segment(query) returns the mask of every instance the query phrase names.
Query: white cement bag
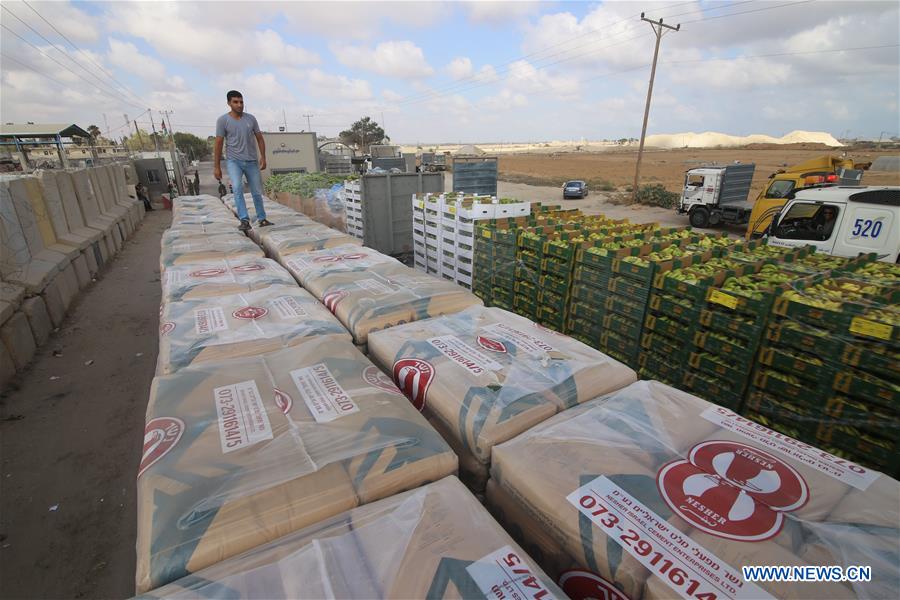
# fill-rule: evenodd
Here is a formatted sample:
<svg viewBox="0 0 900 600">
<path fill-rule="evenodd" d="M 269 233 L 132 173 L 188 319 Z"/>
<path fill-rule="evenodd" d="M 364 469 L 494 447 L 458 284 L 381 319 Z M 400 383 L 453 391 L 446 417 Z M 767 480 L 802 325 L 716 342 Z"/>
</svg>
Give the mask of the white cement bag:
<svg viewBox="0 0 900 600">
<path fill-rule="evenodd" d="M 356 506 L 396 494 L 456 472 L 456 456 L 397 389 L 351 343 L 327 336 L 317 341 L 260 356 L 197 364 L 154 380 L 148 404 L 143 456 L 138 477 L 137 589 L 139 594 Z"/>
<path fill-rule="evenodd" d="M 320 524 L 292 534 L 152 592 L 148 598 L 284 598 L 307 599 L 334 598 L 364 600 L 380 598 L 460 598 L 552 600 L 565 598 L 560 590 L 509 537 L 456 478 L 449 477 L 424 487 L 346 512 Z"/>
</svg>

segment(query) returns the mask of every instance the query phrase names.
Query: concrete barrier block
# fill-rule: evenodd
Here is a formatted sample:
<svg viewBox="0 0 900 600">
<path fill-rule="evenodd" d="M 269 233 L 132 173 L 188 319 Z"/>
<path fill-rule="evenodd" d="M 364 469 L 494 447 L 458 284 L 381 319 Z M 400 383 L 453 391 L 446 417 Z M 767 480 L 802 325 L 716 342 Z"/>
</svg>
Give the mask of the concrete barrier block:
<svg viewBox="0 0 900 600">
<path fill-rule="evenodd" d="M 79 292 L 79 286 L 74 266 L 70 264 L 57 277 L 60 281 L 60 291 L 64 307 L 67 312 L 72 302 Z"/>
<path fill-rule="evenodd" d="M 25 296 L 26 291 L 24 287 L 4 282 L 0 282 L 0 323 L 4 323 L 17 310 Z"/>
<path fill-rule="evenodd" d="M 46 308 L 46 305 L 40 296 L 34 296 L 25 300 L 22 305 L 22 311 L 25 315 L 28 321 L 35 342 L 37 346 L 41 346 L 48 340 L 53 329 L 53 326 Z"/>
<path fill-rule="evenodd" d="M 92 279 L 99 273 L 100 264 L 98 261 L 100 260 L 99 243 L 95 243 L 83 251 L 83 255 L 87 266 L 89 278 Z"/>
<path fill-rule="evenodd" d="M 9 352 L 17 370 L 21 370 L 33 359 L 36 349 L 36 345 L 27 318 L 21 311 L 17 311 L 0 329 L 0 338 Z"/>
<path fill-rule="evenodd" d="M 72 262 L 77 280 L 78 288 L 80 290 L 85 288 L 91 281 L 91 275 L 87 260 L 87 255 L 92 254 L 92 249 L 86 249 Z"/>
<path fill-rule="evenodd" d="M 4 390 L 16 372 L 16 369 L 11 356 L 4 343 L 0 340 L 0 391 Z"/>
<path fill-rule="evenodd" d="M 22 267 L 18 267 L 13 270 L 3 271 L 3 277 L 4 281 L 24 287 L 29 294 L 39 294 L 60 271 L 58 263 L 47 262 L 40 260 L 32 260 Z"/>
<path fill-rule="evenodd" d="M 59 279 L 57 278 L 48 284 L 41 293 L 41 296 L 44 300 L 47 310 L 54 327 L 60 327 L 64 320 L 66 314 L 66 310 L 59 287 Z"/>
</svg>

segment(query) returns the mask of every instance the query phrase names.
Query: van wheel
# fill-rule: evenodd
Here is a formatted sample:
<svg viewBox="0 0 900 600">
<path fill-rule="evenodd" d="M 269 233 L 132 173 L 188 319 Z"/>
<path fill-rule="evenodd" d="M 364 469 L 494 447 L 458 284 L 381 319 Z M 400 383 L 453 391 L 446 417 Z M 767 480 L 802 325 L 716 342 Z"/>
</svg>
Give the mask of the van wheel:
<svg viewBox="0 0 900 600">
<path fill-rule="evenodd" d="M 703 208 L 694 208 L 689 215 L 689 220 L 691 225 L 698 228 L 704 228 L 708 226 L 709 222 L 709 213 L 707 209 Z"/>
</svg>

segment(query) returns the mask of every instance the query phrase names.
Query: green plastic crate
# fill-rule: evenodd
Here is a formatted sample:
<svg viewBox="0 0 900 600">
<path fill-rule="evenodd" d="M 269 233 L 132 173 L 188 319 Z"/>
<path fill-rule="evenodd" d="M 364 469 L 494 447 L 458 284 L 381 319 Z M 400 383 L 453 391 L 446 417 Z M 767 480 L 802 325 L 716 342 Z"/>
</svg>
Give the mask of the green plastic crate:
<svg viewBox="0 0 900 600">
<path fill-rule="evenodd" d="M 614 313 L 608 314 L 603 318 L 603 328 L 615 332 L 628 339 L 632 339 L 639 340 L 641 335 L 642 327 L 641 323 Z"/>
<path fill-rule="evenodd" d="M 619 296 L 610 296 L 605 299 L 605 304 L 607 311 L 611 311 L 636 320 L 642 319 L 645 312 L 645 305 Z"/>
</svg>

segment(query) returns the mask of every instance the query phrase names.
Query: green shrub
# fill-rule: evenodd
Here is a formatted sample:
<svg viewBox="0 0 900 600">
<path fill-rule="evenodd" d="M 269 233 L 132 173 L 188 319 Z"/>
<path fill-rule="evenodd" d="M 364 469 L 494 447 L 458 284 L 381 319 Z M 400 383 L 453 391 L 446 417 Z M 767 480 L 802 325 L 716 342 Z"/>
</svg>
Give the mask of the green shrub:
<svg viewBox="0 0 900 600">
<path fill-rule="evenodd" d="M 651 185 L 644 185 L 639 188 L 636 199 L 638 203 L 666 208 L 674 208 L 679 198 L 679 194 L 666 190 L 662 184 L 653 184 Z"/>
<path fill-rule="evenodd" d="M 265 186 L 266 193 L 283 192 L 291 193 L 303 197 L 314 197 L 316 189 L 326 189 L 337 183 L 342 183 L 351 178 L 346 175 L 331 175 L 319 172 L 320 173 L 292 173 L 272 175 L 267 180 Z"/>
</svg>

